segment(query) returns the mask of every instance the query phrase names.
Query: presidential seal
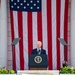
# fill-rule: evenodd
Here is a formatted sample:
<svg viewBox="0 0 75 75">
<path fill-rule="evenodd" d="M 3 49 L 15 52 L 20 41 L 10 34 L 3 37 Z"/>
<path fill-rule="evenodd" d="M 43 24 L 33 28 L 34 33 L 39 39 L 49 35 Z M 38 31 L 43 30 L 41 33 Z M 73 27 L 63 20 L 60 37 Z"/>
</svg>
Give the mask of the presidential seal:
<svg viewBox="0 0 75 75">
<path fill-rule="evenodd" d="M 39 64 L 40 63 L 42 62 L 42 57 L 40 56 L 36 56 L 34 59 L 35 63 Z"/>
</svg>

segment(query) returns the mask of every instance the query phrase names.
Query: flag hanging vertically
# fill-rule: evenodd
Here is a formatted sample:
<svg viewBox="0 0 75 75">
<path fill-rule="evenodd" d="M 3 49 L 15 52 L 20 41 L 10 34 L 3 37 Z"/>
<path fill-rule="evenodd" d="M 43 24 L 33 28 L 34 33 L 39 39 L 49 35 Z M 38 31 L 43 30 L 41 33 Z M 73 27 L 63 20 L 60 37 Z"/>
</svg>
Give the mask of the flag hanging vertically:
<svg viewBox="0 0 75 75">
<path fill-rule="evenodd" d="M 36 43 L 38 39 L 39 40 L 42 41 L 43 45 L 42 47 L 45 49 L 48 55 L 48 69 L 52 70 L 53 69 L 60 69 L 62 66 L 62 61 L 66 60 L 66 62 L 68 58 L 67 53 L 67 46 L 65 49 L 63 45 L 59 42 L 58 38 L 63 38 L 67 43 L 68 41 L 68 0 L 10 0 L 10 13 L 11 25 L 12 41 L 15 37 L 16 38 L 20 37 L 21 39 L 19 43 L 15 46 L 14 51 L 15 49 L 14 54 L 14 68 L 15 70 L 22 69 L 20 70 L 27 69 L 28 69 L 28 57 L 30 53 L 31 55 L 32 49 L 36 47 Z M 65 50 L 65 53 L 64 51 Z"/>
</svg>

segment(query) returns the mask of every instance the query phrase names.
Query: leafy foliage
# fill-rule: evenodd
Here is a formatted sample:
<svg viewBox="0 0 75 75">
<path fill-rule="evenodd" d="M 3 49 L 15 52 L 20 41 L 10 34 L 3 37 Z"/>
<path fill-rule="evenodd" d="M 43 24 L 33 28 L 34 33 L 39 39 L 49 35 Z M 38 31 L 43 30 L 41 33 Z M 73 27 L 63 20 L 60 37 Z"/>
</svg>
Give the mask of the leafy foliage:
<svg viewBox="0 0 75 75">
<path fill-rule="evenodd" d="M 5 68 L 1 68 L 0 70 L 0 74 L 14 74 L 16 72 L 13 70 L 9 70 Z"/>
<path fill-rule="evenodd" d="M 64 66 L 66 67 L 61 68 L 60 73 L 63 74 L 75 74 L 75 69 L 68 66 Z"/>
</svg>

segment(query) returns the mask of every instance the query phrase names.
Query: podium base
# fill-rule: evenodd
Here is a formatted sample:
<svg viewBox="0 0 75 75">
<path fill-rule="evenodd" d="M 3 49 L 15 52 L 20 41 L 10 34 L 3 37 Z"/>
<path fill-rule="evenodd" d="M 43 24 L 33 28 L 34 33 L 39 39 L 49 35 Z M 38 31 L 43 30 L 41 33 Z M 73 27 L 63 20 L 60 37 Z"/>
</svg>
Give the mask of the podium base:
<svg viewBox="0 0 75 75">
<path fill-rule="evenodd" d="M 47 70 L 47 68 L 29 68 L 29 70 Z"/>
</svg>

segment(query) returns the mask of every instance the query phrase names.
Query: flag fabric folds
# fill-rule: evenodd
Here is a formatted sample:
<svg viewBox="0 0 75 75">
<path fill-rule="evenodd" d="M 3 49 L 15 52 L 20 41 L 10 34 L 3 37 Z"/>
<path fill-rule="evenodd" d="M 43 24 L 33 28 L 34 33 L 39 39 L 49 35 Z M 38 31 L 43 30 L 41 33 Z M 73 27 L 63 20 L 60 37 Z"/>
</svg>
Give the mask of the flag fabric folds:
<svg viewBox="0 0 75 75">
<path fill-rule="evenodd" d="M 14 64 L 13 65 L 15 70 L 25 70 L 23 69 L 27 70 L 28 68 L 28 58 L 32 51 L 32 49 L 36 48 L 36 43 L 38 40 L 43 42 L 42 48 L 44 48 L 45 49 L 48 56 L 48 69 L 50 70 L 55 69 L 53 70 L 57 69 L 60 69 L 62 66 L 62 61 L 66 60 L 67 62 L 68 58 L 68 51 L 67 53 L 68 48 L 63 46 L 59 41 L 58 38 L 63 38 L 68 44 L 68 4 L 69 0 L 10 0 L 10 15 L 11 27 L 12 41 L 16 38 L 20 37 L 21 38 L 17 45 L 15 46 L 13 52 L 14 50 L 14 61 L 13 59 Z"/>
</svg>

